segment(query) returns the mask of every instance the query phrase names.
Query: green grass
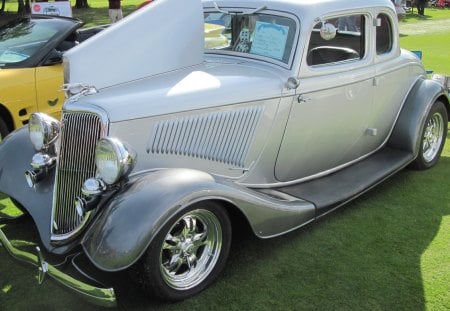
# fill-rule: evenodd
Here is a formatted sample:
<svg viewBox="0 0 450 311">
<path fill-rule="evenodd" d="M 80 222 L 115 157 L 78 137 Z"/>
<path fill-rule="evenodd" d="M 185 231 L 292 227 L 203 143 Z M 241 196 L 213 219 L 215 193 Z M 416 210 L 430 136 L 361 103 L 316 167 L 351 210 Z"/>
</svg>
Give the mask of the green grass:
<svg viewBox="0 0 450 311">
<path fill-rule="evenodd" d="M 439 163 L 434 169 L 420 172 L 404 170 L 360 198 L 317 222 L 282 237 L 268 240 L 259 240 L 249 235 L 235 237 L 230 258 L 224 272 L 215 284 L 195 298 L 176 304 L 161 304 L 151 301 L 129 286 L 125 277 L 119 295 L 121 310 L 406 310 L 450 310 L 450 195 L 448 179 L 450 175 L 450 138 L 447 143 Z M 58 286 L 54 281 L 48 280 L 42 285 L 37 285 L 36 270 L 13 259 L 0 246 L 0 310 L 99 310 Z M 427 21 L 450 20 L 450 10 L 427 10 L 428 20 L 420 20 L 411 15 L 401 23 L 401 43 L 403 47 L 423 50 L 425 66 L 450 75 L 448 54 L 449 28 L 421 34 L 414 33 L 413 29 L 420 29 Z M 89 15 L 93 23 L 104 24 L 105 1 L 89 1 L 95 13 L 88 11 L 81 13 L 86 20 Z M 17 214 L 9 200 L 4 198 L 0 200 L 0 214 Z M 6 224 L 7 230 L 32 232 L 27 223 L 22 223 L 17 229 Z M 443 51 L 447 51 L 444 61 L 440 58 Z"/>
<path fill-rule="evenodd" d="M 450 10 L 434 9 L 425 9 L 426 19 L 420 19 L 414 14 L 408 14 L 406 19 L 400 22 L 400 42 L 402 47 L 409 50 L 423 50 L 423 62 L 426 68 L 432 70 L 436 73 L 450 75 L 450 59 L 449 55 L 450 47 Z"/>
</svg>

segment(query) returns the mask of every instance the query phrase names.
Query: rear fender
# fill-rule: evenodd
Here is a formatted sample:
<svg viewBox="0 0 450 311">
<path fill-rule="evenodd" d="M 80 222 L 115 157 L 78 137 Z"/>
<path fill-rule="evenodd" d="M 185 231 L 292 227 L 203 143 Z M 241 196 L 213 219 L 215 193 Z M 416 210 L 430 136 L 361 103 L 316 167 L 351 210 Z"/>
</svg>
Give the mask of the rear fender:
<svg viewBox="0 0 450 311">
<path fill-rule="evenodd" d="M 415 158 L 417 157 L 420 147 L 420 139 L 426 118 L 434 102 L 438 99 L 442 100 L 446 106 L 448 112 L 448 99 L 445 95 L 444 89 L 442 85 L 435 81 L 427 79 L 419 79 L 415 84 L 409 93 L 395 125 L 392 134 L 388 141 L 388 146 L 413 153 Z"/>
<path fill-rule="evenodd" d="M 94 222 L 85 236 L 82 242 L 85 252 L 94 264 L 99 268 L 106 271 L 116 271 L 124 269 L 130 266 L 140 258 L 159 231 L 171 217 L 191 205 L 201 201 L 211 200 L 228 202 L 240 209 L 247 219 L 256 235 L 263 237 L 268 237 L 292 230 L 314 219 L 315 215 L 315 207 L 310 203 L 300 200 L 284 201 L 238 185 L 222 178 L 216 177 L 204 172 L 188 169 L 163 169 L 131 177 L 129 182 L 124 186 Z"/>
</svg>

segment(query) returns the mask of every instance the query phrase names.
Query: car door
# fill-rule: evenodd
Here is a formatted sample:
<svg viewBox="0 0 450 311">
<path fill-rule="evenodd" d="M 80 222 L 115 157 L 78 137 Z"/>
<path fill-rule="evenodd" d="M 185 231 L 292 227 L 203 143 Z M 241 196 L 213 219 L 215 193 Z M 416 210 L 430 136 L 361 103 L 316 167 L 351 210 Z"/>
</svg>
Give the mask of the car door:
<svg viewBox="0 0 450 311">
<path fill-rule="evenodd" d="M 9 111 L 13 119 L 15 129 L 26 124 L 31 113 L 35 112 L 36 107 L 35 88 L 35 72 L 34 68 L 9 68 L 5 69 L 0 69 L 0 106 L 2 106 Z"/>
<path fill-rule="evenodd" d="M 40 111 L 49 114 L 58 119 L 61 117 L 61 107 L 65 100 L 63 90 L 62 92 L 63 78 L 63 71 L 62 64 L 53 64 L 55 65 L 41 66 L 36 68 L 36 94 L 38 109 Z"/>
<path fill-rule="evenodd" d="M 374 134 L 368 126 L 368 122 L 371 112 L 373 93 L 373 83 L 374 71 L 368 51 L 367 26 L 369 18 L 363 15 L 353 15 L 344 17 L 350 18 L 352 23 L 342 26 L 339 19 L 319 22 L 314 26 L 310 37 L 310 41 L 303 59 L 302 72 L 304 76 L 300 76 L 300 84 L 297 90 L 299 95 L 293 104 L 277 160 L 275 174 L 279 181 L 290 181 L 327 173 L 364 155 L 371 150 L 367 142 Z M 332 29 L 336 27 L 345 27 L 337 32 L 333 39 L 320 35 L 322 26 Z"/>
<path fill-rule="evenodd" d="M 376 54 L 375 63 L 376 76 L 374 80 L 374 91 L 376 95 L 374 97 L 373 112 L 371 118 L 371 126 L 377 129 L 378 133 L 377 138 L 374 142 L 374 147 L 383 143 L 388 137 L 390 133 L 409 89 L 409 85 L 413 84 L 415 77 L 409 73 L 409 67 L 404 65 L 404 62 L 398 57 L 399 51 L 397 36 L 393 34 L 393 17 L 385 13 L 380 13 L 377 17 L 378 24 L 375 28 L 376 34 Z"/>
</svg>

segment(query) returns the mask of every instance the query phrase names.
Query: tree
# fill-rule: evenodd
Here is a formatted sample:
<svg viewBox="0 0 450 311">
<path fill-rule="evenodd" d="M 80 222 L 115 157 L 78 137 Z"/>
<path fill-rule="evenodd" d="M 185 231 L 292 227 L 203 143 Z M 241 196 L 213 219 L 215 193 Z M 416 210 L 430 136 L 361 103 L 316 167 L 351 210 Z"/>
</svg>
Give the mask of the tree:
<svg viewBox="0 0 450 311">
<path fill-rule="evenodd" d="M 88 0 L 76 0 L 75 7 L 76 8 L 80 9 L 89 8 Z"/>
<path fill-rule="evenodd" d="M 4 12 L 5 6 L 5 4 L 6 0 L 2 0 L 2 5 L 0 9 L 0 13 Z"/>
<path fill-rule="evenodd" d="M 25 3 L 24 0 L 18 0 L 18 8 L 17 13 L 30 13 L 31 11 L 30 4 L 30 0 L 25 0 Z"/>
</svg>

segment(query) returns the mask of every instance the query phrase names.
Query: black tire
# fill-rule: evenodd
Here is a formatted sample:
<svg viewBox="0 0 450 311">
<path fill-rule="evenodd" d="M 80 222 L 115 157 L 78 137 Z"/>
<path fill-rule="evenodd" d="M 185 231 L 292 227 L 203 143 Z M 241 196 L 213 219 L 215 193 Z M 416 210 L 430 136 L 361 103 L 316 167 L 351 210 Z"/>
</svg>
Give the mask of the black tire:
<svg viewBox="0 0 450 311">
<path fill-rule="evenodd" d="M 178 301 L 186 299 L 200 292 L 210 285 L 218 276 L 224 267 L 228 256 L 231 242 L 231 224 L 227 212 L 219 204 L 212 202 L 200 202 L 184 210 L 172 217 L 156 236 L 142 257 L 131 270 L 133 279 L 137 282 L 146 294 L 157 299 L 167 301 Z"/>
<path fill-rule="evenodd" d="M 4 120 L 0 117 L 0 142 L 9 134 L 9 130 Z"/>
<path fill-rule="evenodd" d="M 448 115 L 444 104 L 440 101 L 436 101 L 431 108 L 421 131 L 419 152 L 417 157 L 411 165 L 414 169 L 423 170 L 433 167 L 438 161 L 445 143 L 448 129 Z"/>
</svg>

